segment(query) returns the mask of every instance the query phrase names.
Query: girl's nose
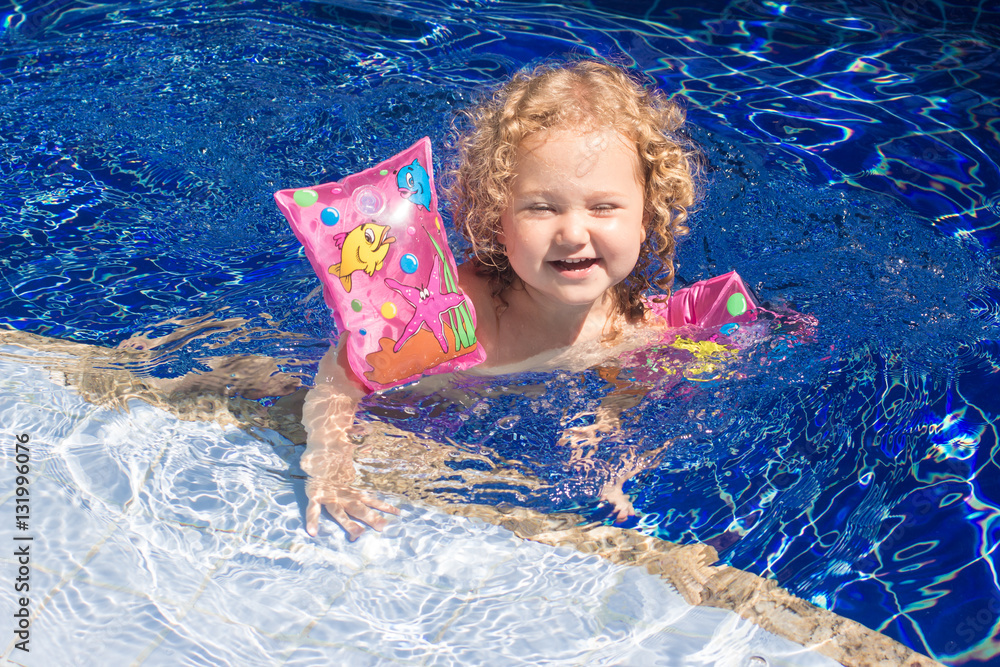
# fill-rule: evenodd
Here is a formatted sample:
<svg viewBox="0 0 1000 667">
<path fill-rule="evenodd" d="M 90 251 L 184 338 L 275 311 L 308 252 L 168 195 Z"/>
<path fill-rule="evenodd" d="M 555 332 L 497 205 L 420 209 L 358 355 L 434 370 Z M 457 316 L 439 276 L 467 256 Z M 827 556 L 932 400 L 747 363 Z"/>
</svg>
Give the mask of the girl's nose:
<svg viewBox="0 0 1000 667">
<path fill-rule="evenodd" d="M 572 211 L 567 211 L 561 218 L 559 222 L 559 226 L 556 232 L 556 242 L 562 245 L 581 245 L 586 243 L 589 237 L 589 233 L 584 212 Z"/>
</svg>

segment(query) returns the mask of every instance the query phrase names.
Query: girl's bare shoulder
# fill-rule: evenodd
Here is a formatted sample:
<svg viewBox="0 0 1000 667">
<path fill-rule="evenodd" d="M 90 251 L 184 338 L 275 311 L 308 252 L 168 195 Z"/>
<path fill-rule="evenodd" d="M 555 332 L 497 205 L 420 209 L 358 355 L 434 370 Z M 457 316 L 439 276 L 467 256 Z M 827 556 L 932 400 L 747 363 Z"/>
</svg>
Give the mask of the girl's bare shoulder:
<svg viewBox="0 0 1000 667">
<path fill-rule="evenodd" d="M 489 343 L 495 340 L 497 328 L 497 316 L 491 287 L 487 278 L 479 274 L 470 262 L 466 262 L 458 267 L 458 275 L 459 285 L 471 301 L 475 309 L 477 326 L 477 336 L 489 351 Z"/>
<path fill-rule="evenodd" d="M 484 276 L 479 274 L 472 262 L 467 261 L 458 266 L 458 274 L 460 286 L 473 299 L 475 294 L 482 293 L 489 294 L 489 288 L 488 279 Z"/>
</svg>

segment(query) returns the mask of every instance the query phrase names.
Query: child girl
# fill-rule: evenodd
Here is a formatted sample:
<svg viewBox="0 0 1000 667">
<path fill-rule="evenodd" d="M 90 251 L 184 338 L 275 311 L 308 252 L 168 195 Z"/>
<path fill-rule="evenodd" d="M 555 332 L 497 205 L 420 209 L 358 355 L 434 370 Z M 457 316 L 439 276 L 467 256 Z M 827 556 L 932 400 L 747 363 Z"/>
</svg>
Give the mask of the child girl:
<svg viewBox="0 0 1000 667">
<path fill-rule="evenodd" d="M 466 113 L 472 129 L 459 143 L 459 163 L 451 190 L 454 219 L 472 246 L 468 260 L 459 269 L 459 284 L 473 302 L 477 315 L 477 337 L 487 353 L 482 372 L 501 373 L 597 363 L 621 350 L 621 344 L 643 339 L 642 330 L 662 329 L 665 321 L 651 312 L 644 293 L 655 287 L 668 292 L 673 279 L 674 238 L 687 232 L 687 210 L 694 201 L 694 153 L 674 136 L 684 121 L 683 111 L 657 90 L 640 84 L 623 70 L 606 62 L 587 60 L 519 72 L 488 99 Z M 308 443 L 300 464 L 307 475 L 307 531 L 316 536 L 323 506 L 354 540 L 368 526 L 381 530 L 386 520 L 380 512 L 399 513 L 395 508 L 354 487 L 353 442 L 347 437 L 362 390 L 342 355 L 332 349 L 321 361 L 314 388 L 308 393 L 302 415 Z"/>
</svg>

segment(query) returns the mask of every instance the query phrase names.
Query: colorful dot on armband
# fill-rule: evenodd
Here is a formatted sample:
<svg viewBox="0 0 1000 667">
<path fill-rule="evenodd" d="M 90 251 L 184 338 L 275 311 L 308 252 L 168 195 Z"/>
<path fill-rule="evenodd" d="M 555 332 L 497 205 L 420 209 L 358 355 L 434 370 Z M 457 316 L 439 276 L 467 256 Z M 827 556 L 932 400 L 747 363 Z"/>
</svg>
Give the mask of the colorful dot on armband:
<svg viewBox="0 0 1000 667">
<path fill-rule="evenodd" d="M 340 213 L 338 209 L 334 207 L 328 207 L 323 209 L 320 216 L 323 223 L 328 226 L 334 226 L 340 221 Z"/>
<path fill-rule="evenodd" d="M 735 293 L 728 298 L 726 306 L 728 311 L 731 316 L 739 316 L 746 312 L 747 308 L 747 304 L 746 299 L 742 293 Z"/>
<path fill-rule="evenodd" d="M 305 189 L 303 190 L 299 190 L 294 193 L 293 198 L 296 204 L 302 207 L 307 207 L 311 206 L 317 202 L 319 197 L 318 193 L 314 190 L 310 189 Z"/>
<path fill-rule="evenodd" d="M 391 302 L 385 302 L 381 307 L 381 313 L 383 317 L 388 320 L 395 318 L 397 311 L 395 304 Z"/>
<path fill-rule="evenodd" d="M 419 262 L 416 256 L 410 253 L 408 253 L 400 258 L 400 269 L 407 274 L 411 274 L 415 273 L 419 266 Z"/>
</svg>

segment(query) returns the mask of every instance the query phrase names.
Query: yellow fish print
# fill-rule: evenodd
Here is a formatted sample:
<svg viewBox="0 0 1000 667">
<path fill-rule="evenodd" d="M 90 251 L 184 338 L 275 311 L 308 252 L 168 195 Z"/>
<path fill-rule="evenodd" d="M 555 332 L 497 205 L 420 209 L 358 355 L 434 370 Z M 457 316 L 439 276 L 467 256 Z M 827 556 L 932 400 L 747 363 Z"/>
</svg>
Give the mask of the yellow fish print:
<svg viewBox="0 0 1000 667">
<path fill-rule="evenodd" d="M 339 276 L 346 291 L 350 293 L 352 285 L 351 273 L 362 270 L 370 276 L 377 270 L 381 269 L 391 243 L 395 241 L 394 237 L 383 238 L 389 230 L 389 226 L 383 226 L 372 223 L 365 223 L 348 232 L 334 235 L 333 240 L 342 251 L 341 262 L 333 265 L 329 269 L 329 273 Z"/>
</svg>

